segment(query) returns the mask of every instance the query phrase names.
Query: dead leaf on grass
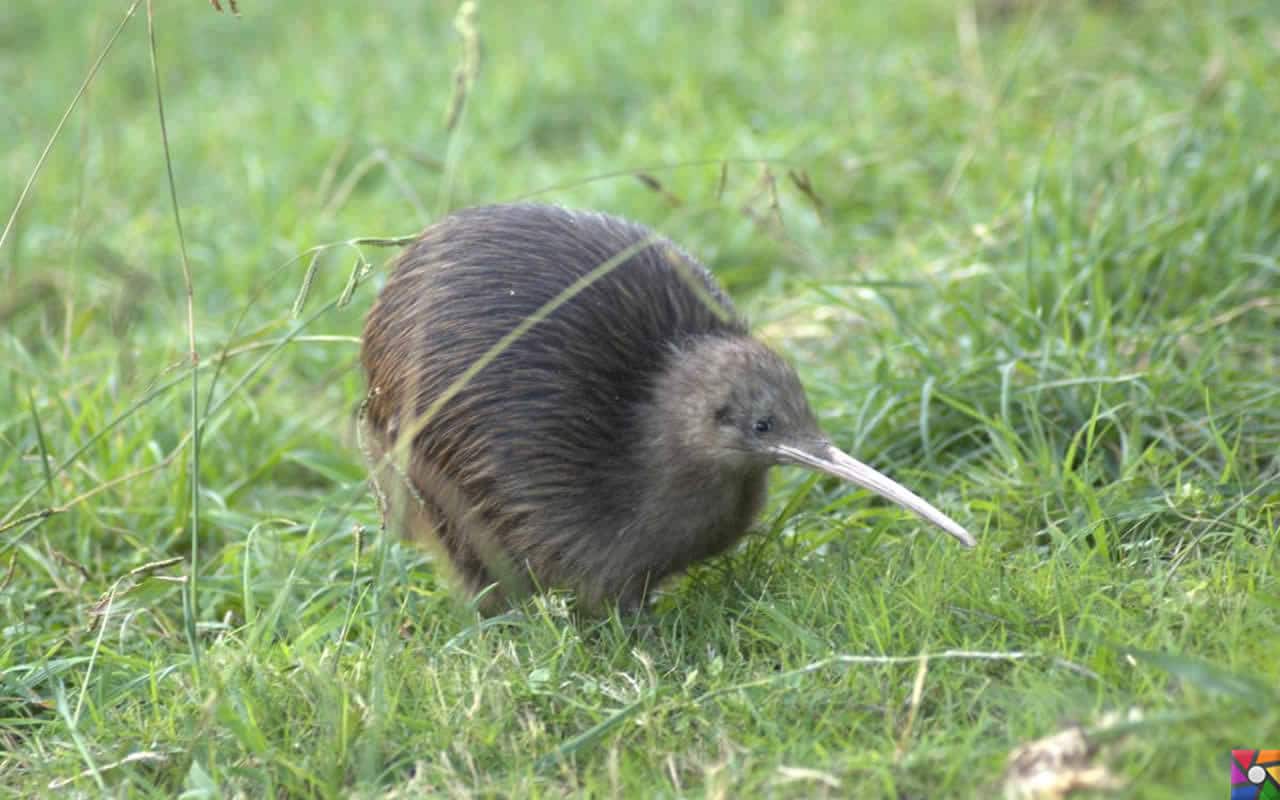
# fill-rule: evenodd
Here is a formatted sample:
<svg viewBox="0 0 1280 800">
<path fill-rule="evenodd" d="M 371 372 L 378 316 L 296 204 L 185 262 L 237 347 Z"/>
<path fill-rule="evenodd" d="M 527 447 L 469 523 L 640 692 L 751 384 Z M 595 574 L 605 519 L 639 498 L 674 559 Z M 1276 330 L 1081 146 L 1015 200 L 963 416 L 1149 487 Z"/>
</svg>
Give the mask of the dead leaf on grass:
<svg viewBox="0 0 1280 800">
<path fill-rule="evenodd" d="M 1125 782 L 1110 772 L 1105 763 L 1106 750 L 1092 742 L 1082 725 L 1073 725 L 1057 733 L 1020 745 L 1011 752 L 1002 783 L 1005 800 L 1060 800 L 1077 791 L 1116 790 L 1124 787 Z M 1141 719 L 1141 712 L 1135 709 L 1124 715 L 1110 714 L 1103 717 L 1093 729 L 1095 733 L 1119 724 Z"/>
</svg>

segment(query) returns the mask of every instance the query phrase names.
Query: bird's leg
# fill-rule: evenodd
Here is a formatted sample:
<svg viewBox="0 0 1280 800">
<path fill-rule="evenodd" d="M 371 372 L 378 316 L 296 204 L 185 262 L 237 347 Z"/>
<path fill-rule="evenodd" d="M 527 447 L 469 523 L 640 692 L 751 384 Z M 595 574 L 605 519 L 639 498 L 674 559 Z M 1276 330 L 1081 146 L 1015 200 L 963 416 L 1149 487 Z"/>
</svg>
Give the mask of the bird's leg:
<svg viewBox="0 0 1280 800">
<path fill-rule="evenodd" d="M 466 577 L 466 589 L 469 593 L 476 610 L 484 617 L 489 618 L 511 610 L 511 603 L 501 590 L 501 585 L 489 579 L 487 575 L 477 575 L 473 574 Z"/>
<path fill-rule="evenodd" d="M 632 577 L 624 587 L 617 601 L 619 616 L 625 618 L 635 618 L 640 616 L 646 609 L 653 582 L 649 572 Z"/>
</svg>

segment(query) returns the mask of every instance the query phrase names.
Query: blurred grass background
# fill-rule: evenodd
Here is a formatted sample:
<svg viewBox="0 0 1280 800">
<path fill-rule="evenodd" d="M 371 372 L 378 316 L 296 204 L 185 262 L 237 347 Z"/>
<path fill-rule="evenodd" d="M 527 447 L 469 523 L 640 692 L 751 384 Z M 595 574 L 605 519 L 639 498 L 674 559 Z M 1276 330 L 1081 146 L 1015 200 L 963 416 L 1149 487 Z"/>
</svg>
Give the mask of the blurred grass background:
<svg viewBox="0 0 1280 800">
<path fill-rule="evenodd" d="M 1280 7 L 1268 2 L 817 2 L 480 4 L 471 20 L 480 56 L 454 127 L 445 125 L 468 54 L 455 3 L 271 4 L 241 0 L 239 19 L 198 2 L 156 4 L 155 37 L 174 175 L 192 273 L 200 424 L 198 608 L 190 615 L 192 416 L 186 292 L 159 125 L 144 5 L 129 22 L 61 133 L 0 248 L 0 795 L 35 796 L 55 788 L 125 796 L 564 795 L 959 797 L 995 794 L 1010 749 L 1068 724 L 1138 707 L 1146 717 L 1103 759 L 1136 797 L 1210 796 L 1227 788 L 1227 748 L 1272 745 L 1280 738 L 1277 559 L 1280 456 Z M 670 587 L 647 631 L 566 616 L 564 598 L 544 599 L 484 625 L 456 602 L 428 556 L 382 538 L 350 425 L 362 392 L 355 337 L 393 251 L 346 241 L 412 233 L 451 208 L 520 197 L 599 208 L 650 223 L 707 261 L 770 341 L 795 359 L 826 426 L 841 444 L 937 501 L 983 540 L 967 554 L 861 493 L 783 472 L 758 538 Z M 0 214 L 12 211 L 57 121 L 130 5 L 76 6 L 14 1 L 0 9 Z M 838 655 L 911 656 L 954 648 L 1004 653 L 1004 657 L 887 664 L 830 663 Z M 371 266 L 348 305 L 336 307 L 356 266 Z M 292 314 L 312 253 L 317 267 L 305 307 Z"/>
</svg>

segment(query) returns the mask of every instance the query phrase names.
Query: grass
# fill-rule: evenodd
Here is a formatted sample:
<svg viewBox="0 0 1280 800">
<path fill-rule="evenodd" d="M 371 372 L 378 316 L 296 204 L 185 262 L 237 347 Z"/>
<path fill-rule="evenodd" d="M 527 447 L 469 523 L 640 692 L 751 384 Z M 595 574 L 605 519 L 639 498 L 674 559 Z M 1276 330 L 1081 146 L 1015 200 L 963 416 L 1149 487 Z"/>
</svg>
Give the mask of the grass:
<svg viewBox="0 0 1280 800">
<path fill-rule="evenodd" d="M 243 0 L 240 20 L 196 2 L 156 6 L 155 52 L 194 304 L 189 322 L 182 248 L 166 175 L 144 5 L 127 25 L 57 139 L 0 249 L 0 795 L 411 797 L 449 795 L 977 797 L 995 794 L 1010 750 L 1067 725 L 1137 708 L 1144 714 L 1101 758 L 1138 798 L 1218 797 L 1227 789 L 1226 749 L 1280 744 L 1280 165 L 1280 10 L 1265 1 L 827 4 L 483 4 L 470 22 L 481 45 L 455 125 L 445 125 L 468 50 L 450 3 L 314 4 L 305 10 Z M 670 586 L 647 627 L 574 617 L 557 595 L 483 623 L 456 600 L 430 557 L 381 535 L 351 426 L 362 391 L 355 336 L 393 251 L 349 240 L 412 233 L 447 208 L 526 196 L 620 213 L 653 224 L 706 260 L 767 337 L 797 362 L 825 425 L 841 444 L 934 499 L 981 538 L 970 553 L 861 493 L 784 470 L 756 537 Z M 0 7 L 0 213 L 9 214 L 59 118 L 128 7 L 114 2 L 80 12 L 20 0 Z M 354 268 L 373 267 L 344 305 Z M 305 304 L 298 292 L 317 253 Z"/>
</svg>

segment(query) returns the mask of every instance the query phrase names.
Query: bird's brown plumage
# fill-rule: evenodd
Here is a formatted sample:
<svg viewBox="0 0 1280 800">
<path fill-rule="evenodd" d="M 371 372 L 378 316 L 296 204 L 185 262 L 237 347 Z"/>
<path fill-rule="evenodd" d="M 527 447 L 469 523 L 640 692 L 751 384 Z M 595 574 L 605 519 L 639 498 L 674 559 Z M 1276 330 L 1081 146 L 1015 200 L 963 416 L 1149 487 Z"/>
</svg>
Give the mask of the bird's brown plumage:
<svg viewBox="0 0 1280 800">
<path fill-rule="evenodd" d="M 485 604 L 490 610 L 534 587 L 572 587 L 586 604 L 637 607 L 658 580 L 730 547 L 746 531 L 763 503 L 768 466 L 792 460 L 778 457 L 775 444 L 820 452 L 826 447 L 792 367 L 749 335 L 745 324 L 707 270 L 674 244 L 641 226 L 607 215 L 523 204 L 479 207 L 454 213 L 429 227 L 401 257 L 366 321 L 361 355 L 369 385 L 365 422 L 381 486 L 397 524 L 412 538 L 440 543 L 471 593 L 499 584 Z"/>
</svg>

